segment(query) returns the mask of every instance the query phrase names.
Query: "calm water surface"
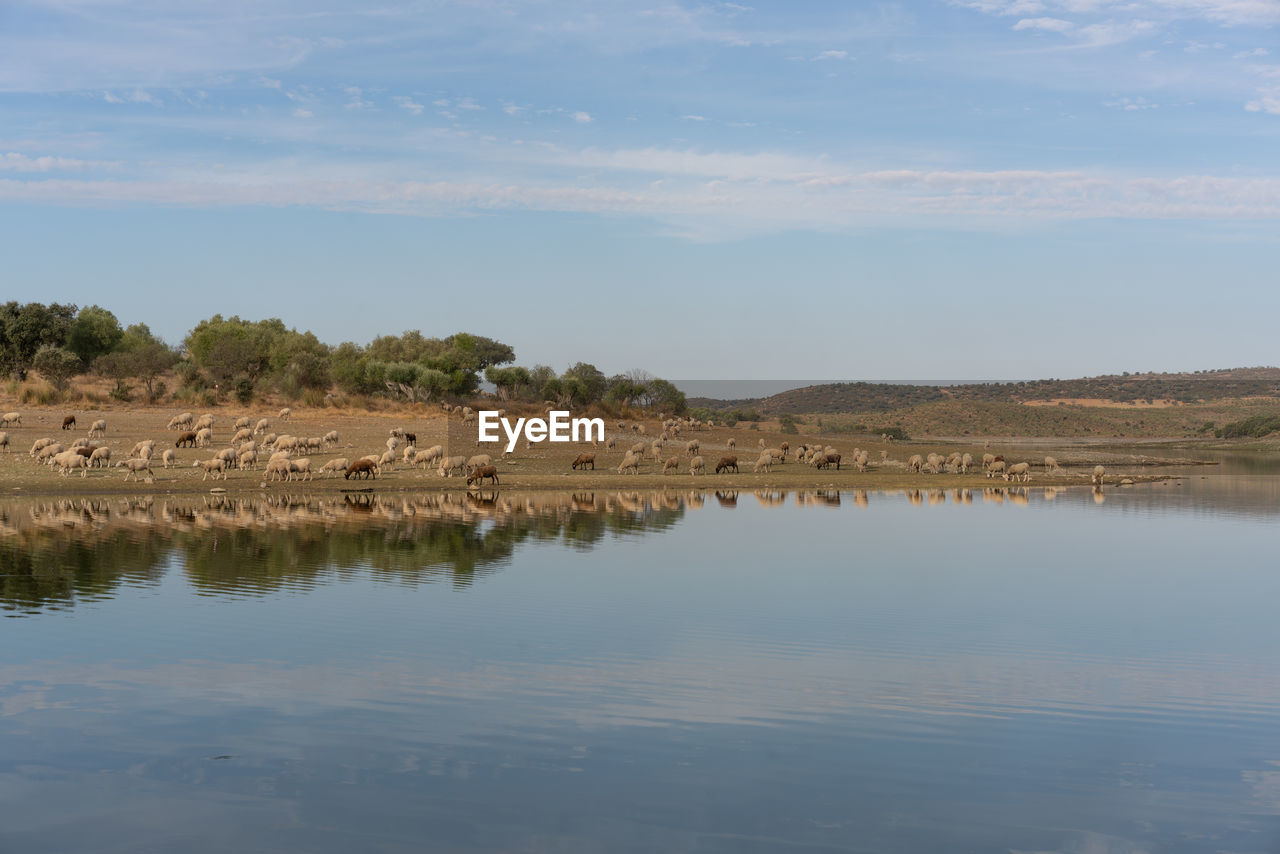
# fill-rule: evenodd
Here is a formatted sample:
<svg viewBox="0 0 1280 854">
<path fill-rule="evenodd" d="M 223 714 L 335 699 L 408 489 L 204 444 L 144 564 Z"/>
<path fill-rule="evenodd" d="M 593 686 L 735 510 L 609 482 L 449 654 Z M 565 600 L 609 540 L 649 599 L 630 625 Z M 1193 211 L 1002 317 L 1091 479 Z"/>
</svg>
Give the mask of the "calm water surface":
<svg viewBox="0 0 1280 854">
<path fill-rule="evenodd" d="M 879 852 L 1256 852 L 1280 851 L 1280 635 L 1276 470 L 1223 470 L 1212 480 L 1106 490 L 805 494 L 779 493 L 430 496 L 0 502 L 0 708 L 0 852 L 838 851 Z"/>
</svg>

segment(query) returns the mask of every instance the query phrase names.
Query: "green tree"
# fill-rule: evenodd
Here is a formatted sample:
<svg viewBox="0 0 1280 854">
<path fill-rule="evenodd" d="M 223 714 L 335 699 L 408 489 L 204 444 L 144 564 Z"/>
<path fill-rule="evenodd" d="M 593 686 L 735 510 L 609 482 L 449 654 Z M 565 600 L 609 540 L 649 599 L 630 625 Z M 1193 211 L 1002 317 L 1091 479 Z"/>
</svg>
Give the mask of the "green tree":
<svg viewBox="0 0 1280 854">
<path fill-rule="evenodd" d="M 531 380 L 529 371 L 522 367 L 516 366 L 503 368 L 490 365 L 485 371 L 485 379 L 495 386 L 495 391 L 500 400 L 506 401 L 518 396 L 529 388 Z"/>
<path fill-rule="evenodd" d="M 44 346 L 62 347 L 66 342 L 69 330 L 76 315 L 76 305 L 29 303 L 20 305 L 14 301 L 6 304 L 0 314 L 3 327 L 3 339 L 0 343 L 0 358 L 6 371 L 24 380 L 27 372 L 32 367 L 35 355 Z"/>
<path fill-rule="evenodd" d="M 565 371 L 561 378 L 563 395 L 570 401 L 580 406 L 601 401 L 608 385 L 608 381 L 604 374 L 593 365 L 579 361 Z"/>
<path fill-rule="evenodd" d="M 63 348 L 47 344 L 37 351 L 32 361 L 32 367 L 59 392 L 64 391 L 68 386 L 70 379 L 82 371 L 82 366 L 79 356 Z"/>
<path fill-rule="evenodd" d="M 81 359 L 82 365 L 87 367 L 99 356 L 112 352 L 121 343 L 124 333 L 116 316 L 108 310 L 95 305 L 82 308 L 71 325 L 67 335 L 66 348 L 77 355 Z"/>
</svg>

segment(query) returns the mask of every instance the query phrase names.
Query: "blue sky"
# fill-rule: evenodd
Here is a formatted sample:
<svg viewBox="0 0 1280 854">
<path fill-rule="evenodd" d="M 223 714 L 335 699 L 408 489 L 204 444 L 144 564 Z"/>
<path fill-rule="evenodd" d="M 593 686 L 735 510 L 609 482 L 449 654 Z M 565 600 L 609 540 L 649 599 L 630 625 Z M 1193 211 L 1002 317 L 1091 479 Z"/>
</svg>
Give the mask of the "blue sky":
<svg viewBox="0 0 1280 854">
<path fill-rule="evenodd" d="M 9 0 L 0 7 L 0 298 L 102 303 L 128 322 L 142 319 L 173 342 L 210 313 L 280 317 L 333 343 L 415 328 L 441 336 L 463 328 L 511 342 L 523 364 L 593 361 L 609 373 L 639 367 L 676 378 L 1013 378 L 1273 364 L 1280 263 L 1280 0 L 947 0 L 893 3 L 725 2 L 448 2 Z"/>
</svg>

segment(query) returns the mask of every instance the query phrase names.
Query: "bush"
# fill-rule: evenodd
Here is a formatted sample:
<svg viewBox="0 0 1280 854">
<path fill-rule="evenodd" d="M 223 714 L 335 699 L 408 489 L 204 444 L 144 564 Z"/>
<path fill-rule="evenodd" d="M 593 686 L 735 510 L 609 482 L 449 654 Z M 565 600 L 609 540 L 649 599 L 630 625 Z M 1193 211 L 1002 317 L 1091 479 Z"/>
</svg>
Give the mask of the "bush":
<svg viewBox="0 0 1280 854">
<path fill-rule="evenodd" d="M 792 435 L 800 433 L 793 418 L 788 415 L 784 415 L 779 418 L 780 432 L 784 434 Z"/>
<path fill-rule="evenodd" d="M 1260 415 L 1227 424 L 1215 431 L 1215 435 L 1219 438 L 1261 438 L 1280 430 L 1280 415 L 1266 416 Z"/>
</svg>

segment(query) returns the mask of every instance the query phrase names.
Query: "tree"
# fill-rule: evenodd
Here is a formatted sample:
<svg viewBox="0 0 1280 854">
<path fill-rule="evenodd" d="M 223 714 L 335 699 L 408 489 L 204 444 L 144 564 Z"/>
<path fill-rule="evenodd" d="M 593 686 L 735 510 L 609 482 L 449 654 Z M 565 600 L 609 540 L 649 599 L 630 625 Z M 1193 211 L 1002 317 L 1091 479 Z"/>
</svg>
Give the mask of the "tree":
<svg viewBox="0 0 1280 854">
<path fill-rule="evenodd" d="M 76 305 L 30 303 L 22 305 L 10 301 L 0 312 L 3 328 L 3 339 L 0 343 L 1 360 L 6 371 L 24 380 L 27 370 L 32 367 L 35 355 L 44 346 L 62 347 L 65 343 L 72 323 L 76 315 Z"/>
<path fill-rule="evenodd" d="M 82 308 L 71 325 L 67 335 L 66 348 L 77 355 L 81 359 L 82 365 L 87 367 L 99 356 L 112 352 L 121 343 L 124 333 L 116 316 L 110 311 L 95 305 Z"/>
<path fill-rule="evenodd" d="M 508 400 L 519 395 L 522 390 L 529 388 L 530 384 L 530 373 L 527 369 L 517 366 L 503 368 L 491 366 L 485 370 L 485 377 L 487 381 L 494 385 L 497 396 L 502 400 Z"/>
<path fill-rule="evenodd" d="M 59 392 L 65 390 L 71 378 L 82 371 L 81 361 L 77 355 L 63 348 L 46 344 L 37 351 L 32 361 L 32 367 Z"/>
<path fill-rule="evenodd" d="M 570 401 L 579 405 L 585 405 L 600 401 L 604 395 L 608 382 L 605 376 L 595 366 L 588 363 L 578 362 L 565 371 L 561 378 L 563 393 Z"/>
</svg>

